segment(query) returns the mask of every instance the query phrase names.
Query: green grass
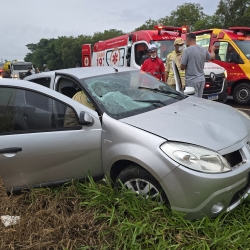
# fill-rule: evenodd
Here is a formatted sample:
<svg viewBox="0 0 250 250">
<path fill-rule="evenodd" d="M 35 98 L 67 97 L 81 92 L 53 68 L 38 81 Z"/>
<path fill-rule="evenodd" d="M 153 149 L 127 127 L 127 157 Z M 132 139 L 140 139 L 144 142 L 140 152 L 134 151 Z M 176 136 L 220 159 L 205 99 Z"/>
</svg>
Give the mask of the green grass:
<svg viewBox="0 0 250 250">
<path fill-rule="evenodd" d="M 234 210 L 215 219 L 204 218 L 196 221 L 187 221 L 177 214 L 172 214 L 169 208 L 156 202 L 135 197 L 132 193 L 124 189 L 119 193 L 113 189 L 108 180 L 96 183 L 90 177 L 89 182 L 83 183 L 74 182 L 59 188 L 49 189 L 36 189 L 18 196 L 8 197 L 1 205 L 5 214 L 20 215 L 21 219 L 20 225 L 16 225 L 11 228 L 0 228 L 0 234 L 5 236 L 1 239 L 0 249 L 55 249 L 106 250 L 119 249 L 136 250 L 192 249 L 197 250 L 216 249 L 221 250 L 244 249 L 250 249 L 250 198 L 246 199 L 243 203 Z"/>
<path fill-rule="evenodd" d="M 100 237 L 103 244 L 101 249 L 160 249 L 192 249 L 196 250 L 201 249 L 250 249 L 250 225 L 249 221 L 250 215 L 250 200 L 248 199 L 236 209 L 215 219 L 210 219 L 206 217 L 201 220 L 193 221 L 187 221 L 177 214 L 172 214 L 166 206 L 147 200 L 136 198 L 130 191 L 123 190 L 119 195 L 113 190 L 110 183 L 106 184 L 96 183 L 91 180 L 89 184 L 76 184 L 82 199 L 81 206 L 93 209 L 95 216 L 96 223 L 103 225 L 106 230 L 102 230 Z"/>
</svg>

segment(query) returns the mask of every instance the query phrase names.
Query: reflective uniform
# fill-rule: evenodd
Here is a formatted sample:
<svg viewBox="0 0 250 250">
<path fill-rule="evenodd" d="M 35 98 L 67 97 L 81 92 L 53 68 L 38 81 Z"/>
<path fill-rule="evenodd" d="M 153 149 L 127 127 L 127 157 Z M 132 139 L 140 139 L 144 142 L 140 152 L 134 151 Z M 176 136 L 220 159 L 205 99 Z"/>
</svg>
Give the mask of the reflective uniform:
<svg viewBox="0 0 250 250">
<path fill-rule="evenodd" d="M 93 110 L 95 110 L 95 108 L 93 104 L 89 101 L 86 95 L 83 91 L 80 91 L 76 93 L 72 98 L 74 100 L 84 105 Z"/>
<path fill-rule="evenodd" d="M 180 60 L 183 53 L 183 52 L 178 53 L 177 54 L 175 50 L 173 52 L 169 53 L 167 57 L 165 71 L 168 72 L 168 77 L 167 82 L 172 88 L 176 89 L 176 85 L 174 77 L 174 74 L 172 66 L 172 61 L 174 60 L 179 71 L 181 78 L 183 87 L 185 84 L 185 71 L 180 69 Z"/>
<path fill-rule="evenodd" d="M 78 120 L 74 112 L 71 108 L 67 108 L 65 116 L 64 125 L 64 127 L 70 127 L 77 126 L 79 125 Z M 72 98 L 72 99 L 84 105 L 93 110 L 95 110 L 95 109 L 94 105 L 90 102 L 89 102 L 87 97 L 85 93 L 82 91 L 78 91 Z"/>
<path fill-rule="evenodd" d="M 165 72 L 164 64 L 162 60 L 160 58 L 156 57 L 155 59 L 149 58 L 144 61 L 141 67 L 141 70 L 155 77 L 160 80 L 164 80 L 164 76 Z"/>
</svg>

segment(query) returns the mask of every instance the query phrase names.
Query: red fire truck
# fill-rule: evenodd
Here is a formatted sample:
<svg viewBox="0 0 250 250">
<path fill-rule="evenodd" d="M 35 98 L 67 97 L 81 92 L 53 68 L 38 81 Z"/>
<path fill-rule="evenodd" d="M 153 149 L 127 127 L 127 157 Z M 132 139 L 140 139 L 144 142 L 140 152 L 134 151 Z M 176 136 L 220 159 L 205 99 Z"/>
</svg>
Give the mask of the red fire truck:
<svg viewBox="0 0 250 250">
<path fill-rule="evenodd" d="M 131 67 L 140 69 L 142 57 L 147 53 L 148 44 L 155 44 L 158 49 L 158 57 L 162 59 L 165 63 L 168 54 L 174 50 L 174 40 L 178 37 L 183 37 L 184 40 L 187 27 L 159 26 L 155 26 L 153 30 L 145 30 L 137 31 L 117 37 L 103 41 L 100 41 L 94 44 L 92 54 L 92 49 L 90 44 L 82 44 L 82 67 L 96 66 Z M 227 88 L 224 68 L 211 62 L 205 63 L 204 71 L 206 79 L 206 85 L 203 93 L 203 97 L 212 100 L 220 100 L 225 102 L 227 98 L 226 92 Z M 211 78 L 211 72 L 215 77 Z"/>
<path fill-rule="evenodd" d="M 211 29 L 198 31 L 192 33 L 196 34 L 196 39 L 198 44 L 208 49 L 213 45 L 217 48 L 215 52 L 216 52 L 216 58 L 215 63 L 223 67 L 227 70 L 228 91 L 228 95 L 232 95 L 235 102 L 239 104 L 250 104 L 250 27 L 231 27 L 227 29 Z"/>
</svg>

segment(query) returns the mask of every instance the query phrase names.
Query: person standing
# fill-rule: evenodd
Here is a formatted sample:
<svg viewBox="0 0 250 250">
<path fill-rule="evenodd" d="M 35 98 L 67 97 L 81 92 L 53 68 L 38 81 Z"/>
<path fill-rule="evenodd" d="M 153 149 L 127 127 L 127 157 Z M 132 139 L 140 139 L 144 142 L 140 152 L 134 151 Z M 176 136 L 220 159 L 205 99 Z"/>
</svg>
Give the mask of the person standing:
<svg viewBox="0 0 250 250">
<path fill-rule="evenodd" d="M 28 66 L 28 71 L 26 72 L 26 76 L 28 76 L 32 75 L 31 70 L 33 68 L 29 67 Z"/>
<path fill-rule="evenodd" d="M 183 87 L 185 83 L 185 71 L 180 68 L 181 65 L 180 64 L 181 57 L 183 53 L 184 49 L 184 40 L 180 37 L 175 39 L 174 44 L 175 50 L 168 54 L 166 61 L 165 74 L 165 78 L 166 76 L 165 82 L 173 88 L 176 89 L 176 85 L 174 75 L 172 64 L 172 61 L 174 61 L 179 71 L 181 78 Z"/>
<path fill-rule="evenodd" d="M 196 44 L 196 38 L 195 34 L 191 33 L 189 33 L 186 37 L 186 44 L 187 48 L 184 50 L 181 61 L 181 67 L 180 65 L 181 70 L 185 70 L 185 82 L 186 86 L 190 86 L 195 88 L 195 92 L 194 96 L 196 96 L 202 98 L 203 90 L 205 85 L 204 66 L 205 62 L 209 60 L 213 60 L 215 59 L 215 55 L 214 51 L 215 49 L 214 45 L 211 49 L 211 55 L 208 51 L 208 50 L 199 45 Z"/>
<path fill-rule="evenodd" d="M 43 65 L 44 71 L 45 72 L 46 72 L 50 71 L 46 64 Z"/>
<path fill-rule="evenodd" d="M 148 50 L 149 54 L 149 58 L 144 61 L 141 67 L 141 70 L 153 76 L 159 80 L 165 81 L 165 69 L 163 61 L 157 56 L 157 47 L 154 45 L 149 45 Z"/>
</svg>

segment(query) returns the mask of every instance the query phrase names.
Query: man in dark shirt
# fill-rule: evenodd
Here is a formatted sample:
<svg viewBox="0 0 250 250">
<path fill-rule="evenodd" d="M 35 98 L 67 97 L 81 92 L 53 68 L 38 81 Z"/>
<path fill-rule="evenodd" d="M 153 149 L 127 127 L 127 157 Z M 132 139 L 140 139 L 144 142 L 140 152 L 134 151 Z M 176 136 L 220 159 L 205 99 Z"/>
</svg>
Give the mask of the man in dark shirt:
<svg viewBox="0 0 250 250">
<path fill-rule="evenodd" d="M 28 71 L 26 72 L 26 76 L 28 76 L 32 75 L 31 70 L 33 68 L 29 67 L 28 66 Z"/>
</svg>

